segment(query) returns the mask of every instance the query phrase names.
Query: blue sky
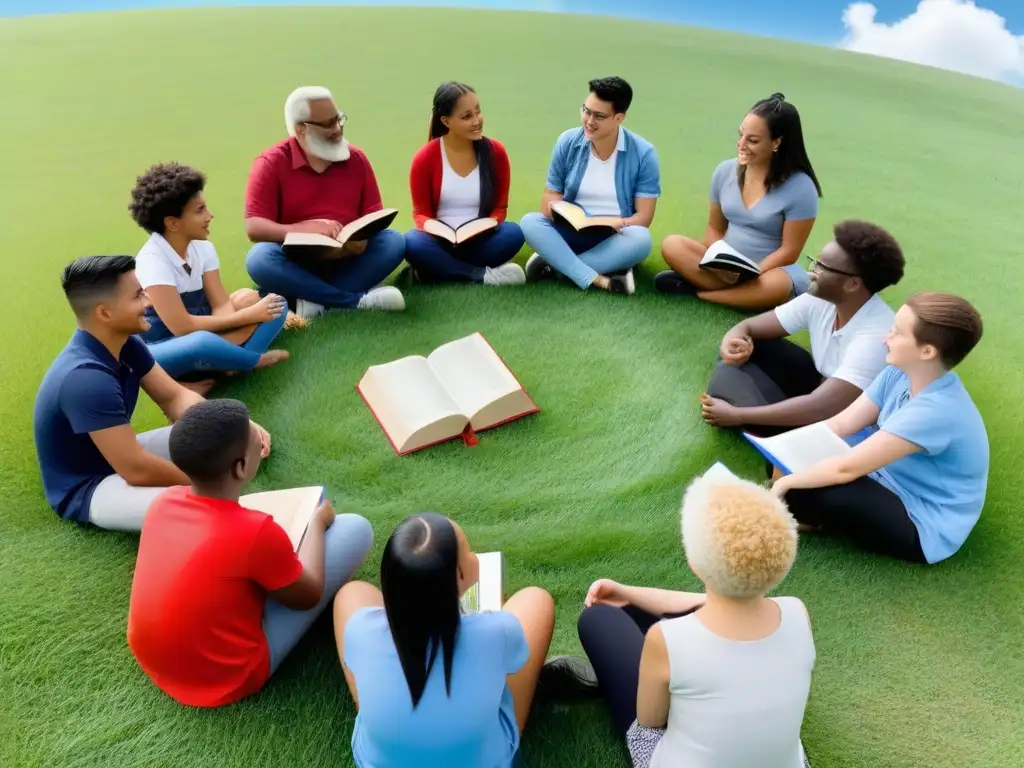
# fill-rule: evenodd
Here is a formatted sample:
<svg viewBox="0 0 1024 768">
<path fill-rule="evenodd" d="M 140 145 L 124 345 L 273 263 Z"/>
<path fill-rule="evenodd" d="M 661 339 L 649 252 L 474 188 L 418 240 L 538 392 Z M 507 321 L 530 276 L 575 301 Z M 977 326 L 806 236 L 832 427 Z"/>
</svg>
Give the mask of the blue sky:
<svg viewBox="0 0 1024 768">
<path fill-rule="evenodd" d="M 631 3 L 620 0 L 364 0 L 360 3 L 329 0 L 291 0 L 292 5 L 439 5 L 476 6 L 526 10 L 570 11 L 614 15 L 731 30 L 835 46 L 844 39 L 843 12 L 852 0 L 635 0 Z M 897 41 L 890 39 L 885 30 L 870 24 L 858 50 L 903 58 L 918 56 L 920 61 L 1019 84 L 1024 80 L 1024 47 L 1016 57 L 1006 51 L 1020 45 L 1004 33 L 999 46 L 999 29 L 989 29 L 987 37 L 973 30 L 973 40 L 963 41 L 961 57 L 949 52 L 949 40 L 971 25 L 953 21 L 936 33 L 925 53 L 920 53 L 920 34 L 910 30 Z M 0 0 L 0 16 L 153 7 L 193 7 L 203 5 L 289 5 L 289 0 Z M 1024 0 L 976 0 L 979 5 L 1002 15 L 1011 34 L 1024 41 Z M 915 12 L 919 0 L 874 0 L 876 24 L 891 24 Z M 990 54 L 985 62 L 983 51 L 1003 50 L 1002 56 Z M 931 3 L 960 2 L 964 0 L 926 0 Z"/>
</svg>

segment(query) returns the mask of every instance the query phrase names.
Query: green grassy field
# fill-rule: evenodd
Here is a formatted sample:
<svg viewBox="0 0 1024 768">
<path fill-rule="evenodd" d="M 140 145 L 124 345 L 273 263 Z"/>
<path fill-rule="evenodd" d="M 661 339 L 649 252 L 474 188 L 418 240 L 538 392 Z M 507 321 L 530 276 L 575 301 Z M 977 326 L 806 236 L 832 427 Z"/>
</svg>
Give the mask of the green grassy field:
<svg viewBox="0 0 1024 768">
<path fill-rule="evenodd" d="M 986 319 L 986 338 L 961 371 L 987 422 L 993 447 L 990 498 L 976 531 L 954 560 L 919 569 L 862 554 L 834 541 L 806 538 L 783 592 L 803 597 L 813 618 L 819 659 L 802 736 L 816 767 L 1024 766 L 1024 589 L 1019 576 L 1024 544 L 1019 508 L 1024 485 L 1012 462 L 1024 450 L 1017 264 L 1024 157 L 1016 147 L 1024 114 L 1024 91 L 946 73 L 828 50 L 691 29 L 544 15 L 322 8 L 156 12 L 0 20 L 1 195 L 5 297 L 0 334 L 3 439 L 0 450 L 0 766 L 350 766 L 351 705 L 338 667 L 328 621 L 320 622 L 261 694 L 220 712 L 183 709 L 154 689 L 135 665 L 124 640 L 136 537 L 85 530 L 58 521 L 42 499 L 31 436 L 31 408 L 38 381 L 73 329 L 57 280 L 62 264 L 91 252 L 136 252 L 144 239 L 125 209 L 135 176 L 156 161 L 178 160 L 207 171 L 214 236 L 228 288 L 245 286 L 242 200 L 250 159 L 282 136 L 282 103 L 291 88 L 311 82 L 330 86 L 351 118 L 346 133 L 372 158 L 387 204 L 402 208 L 401 226 L 409 225 L 408 162 L 424 138 L 432 89 L 445 78 L 465 79 L 480 91 L 490 134 L 505 142 L 513 162 L 512 217 L 536 207 L 556 133 L 575 124 L 589 77 L 615 73 L 630 79 L 637 93 L 628 124 L 659 147 L 664 187 L 653 235 L 704 231 L 710 173 L 734 148 L 735 127 L 754 100 L 780 90 L 801 109 L 809 148 L 825 194 L 809 251 L 828 241 L 831 223 L 848 215 L 874 220 L 894 231 L 908 253 L 908 276 L 885 296 L 893 306 L 916 289 L 956 290 L 974 301 Z M 686 481 L 717 458 L 753 478 L 762 465 L 735 437 L 714 433 L 700 421 L 696 402 L 732 313 L 651 294 L 650 278 L 661 265 L 655 249 L 640 275 L 637 297 L 594 295 L 554 285 L 502 290 L 462 287 L 412 289 L 404 315 L 342 314 L 284 339 L 293 360 L 218 393 L 243 398 L 276 440 L 256 487 L 326 482 L 345 511 L 359 511 L 373 521 L 378 541 L 360 576 L 375 581 L 382 544 L 404 514 L 429 507 L 459 519 L 478 549 L 502 548 L 508 554 L 510 589 L 537 582 L 551 590 L 559 607 L 553 652 L 580 652 L 574 626 L 586 588 L 594 578 L 694 589 L 679 546 L 678 503 Z M 453 443 L 396 459 L 353 386 L 366 367 L 476 331 L 485 332 L 541 405 L 543 413 L 484 436 L 474 450 Z M 525 765 L 573 768 L 627 764 L 600 705 L 537 710 L 524 739 Z M 135 419 L 140 430 L 161 425 L 148 400 Z"/>
</svg>

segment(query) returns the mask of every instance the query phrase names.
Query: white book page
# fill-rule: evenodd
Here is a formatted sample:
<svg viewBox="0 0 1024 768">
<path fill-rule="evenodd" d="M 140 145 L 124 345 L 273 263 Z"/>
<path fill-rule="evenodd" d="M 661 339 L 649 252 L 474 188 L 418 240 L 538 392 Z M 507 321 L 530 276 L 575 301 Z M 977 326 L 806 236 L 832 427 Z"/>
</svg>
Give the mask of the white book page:
<svg viewBox="0 0 1024 768">
<path fill-rule="evenodd" d="M 463 610 L 468 613 L 478 613 L 484 611 L 502 611 L 504 600 L 505 573 L 503 552 L 498 551 L 477 554 L 479 569 L 479 580 L 468 589 L 461 599 Z"/>
<path fill-rule="evenodd" d="M 799 472 L 820 462 L 846 453 L 852 448 L 821 421 L 769 438 L 755 438 L 766 450 L 774 456 L 792 473 Z"/>
<path fill-rule="evenodd" d="M 462 412 L 472 421 L 474 417 L 489 405 L 509 395 L 521 391 L 521 387 L 496 353 L 478 332 L 470 336 L 445 344 L 437 348 L 427 359 L 437 378 L 459 406 Z M 508 418 L 516 414 L 509 412 Z"/>
<path fill-rule="evenodd" d="M 727 254 L 749 265 L 755 269 L 760 270 L 759 266 L 754 262 L 730 246 L 723 240 L 718 240 L 710 245 L 700 263 L 708 263 L 712 261 L 720 254 Z"/>
<path fill-rule="evenodd" d="M 321 485 L 252 493 L 240 497 L 239 504 L 246 508 L 263 512 L 269 515 L 286 531 L 293 545 L 293 549 L 297 550 L 313 515 L 320 504 L 324 490 Z"/>
<path fill-rule="evenodd" d="M 445 431 L 455 430 L 453 434 L 460 434 L 468 418 L 435 374 L 428 360 L 421 356 L 409 356 L 389 363 L 370 367 L 360 382 L 359 389 L 385 431 L 400 451 L 419 446 L 409 439 L 428 427 L 444 422 Z M 435 430 L 430 430 L 432 441 L 446 437 Z"/>
</svg>

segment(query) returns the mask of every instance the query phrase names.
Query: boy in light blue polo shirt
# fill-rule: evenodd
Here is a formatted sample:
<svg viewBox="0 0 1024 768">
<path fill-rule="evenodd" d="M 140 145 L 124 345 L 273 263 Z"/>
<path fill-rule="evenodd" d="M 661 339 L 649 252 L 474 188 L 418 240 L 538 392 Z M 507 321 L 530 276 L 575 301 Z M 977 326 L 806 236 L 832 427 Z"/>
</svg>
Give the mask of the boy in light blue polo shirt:
<svg viewBox="0 0 1024 768">
<path fill-rule="evenodd" d="M 525 240 L 536 251 L 526 264 L 527 281 L 556 278 L 559 273 L 583 289 L 593 286 L 611 292 L 633 294 L 636 288 L 632 268 L 646 258 L 651 248 L 650 228 L 661 191 L 659 162 L 653 145 L 622 126 L 633 97 L 631 86 L 618 76 L 589 81 L 590 93 L 581 108 L 582 126 L 562 133 L 553 150 L 540 212 L 529 213 L 520 221 Z M 612 217 L 615 228 L 577 229 L 562 219 L 552 217 L 551 204 L 562 199 L 574 203 L 591 216 Z"/>
<path fill-rule="evenodd" d="M 825 424 L 853 447 L 850 451 L 776 480 L 772 489 L 786 500 L 791 513 L 805 528 L 820 529 L 850 537 L 868 549 L 914 562 L 937 563 L 958 552 L 979 520 L 986 497 L 990 457 L 989 441 L 983 419 L 954 369 L 982 338 L 982 319 L 970 302 L 946 293 L 921 293 L 910 297 L 896 314 L 891 331 L 885 338 L 887 366 L 855 402 Z"/>
</svg>

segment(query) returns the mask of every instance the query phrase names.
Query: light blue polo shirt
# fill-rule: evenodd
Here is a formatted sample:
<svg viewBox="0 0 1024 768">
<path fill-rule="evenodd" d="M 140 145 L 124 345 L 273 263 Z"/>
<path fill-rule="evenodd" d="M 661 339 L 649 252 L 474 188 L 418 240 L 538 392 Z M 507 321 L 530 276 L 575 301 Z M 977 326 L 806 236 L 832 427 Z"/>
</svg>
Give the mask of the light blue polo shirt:
<svg viewBox="0 0 1024 768">
<path fill-rule="evenodd" d="M 929 564 L 938 562 L 951 556 L 960 548 L 979 519 L 985 501 L 989 468 L 989 443 L 983 419 L 957 374 L 951 370 L 930 384 L 914 397 L 909 397 L 909 380 L 900 369 L 888 365 L 876 378 L 865 393 L 880 409 L 878 428 L 920 446 L 923 450 L 897 460 L 869 475 L 899 496 L 918 531 L 922 550 Z"/>
<path fill-rule="evenodd" d="M 619 125 L 624 138 L 618 151 L 615 172 L 616 191 L 622 218 L 632 216 L 635 212 L 635 197 L 657 198 L 661 196 L 659 160 L 653 145 L 638 135 Z M 556 142 L 548 169 L 546 187 L 562 195 L 569 203 L 575 200 L 587 168 L 591 151 L 591 143 L 582 126 L 564 131 Z"/>
</svg>

